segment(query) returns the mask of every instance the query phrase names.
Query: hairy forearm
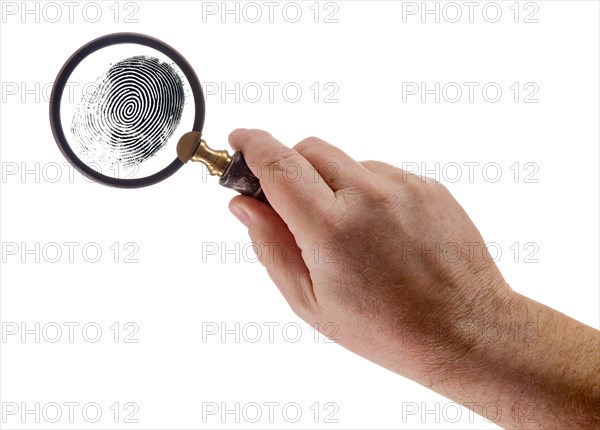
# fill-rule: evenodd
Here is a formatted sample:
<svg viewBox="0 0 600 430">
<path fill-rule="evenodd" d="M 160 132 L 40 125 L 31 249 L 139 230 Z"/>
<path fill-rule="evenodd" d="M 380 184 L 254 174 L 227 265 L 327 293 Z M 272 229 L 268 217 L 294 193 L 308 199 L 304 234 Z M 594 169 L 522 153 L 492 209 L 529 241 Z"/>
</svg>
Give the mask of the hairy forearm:
<svg viewBox="0 0 600 430">
<path fill-rule="evenodd" d="M 453 352 L 435 374 L 431 388 L 505 428 L 524 429 L 600 429 L 600 339 L 598 331 L 517 293 L 513 293 L 494 310 L 489 311 L 486 317 L 478 317 L 462 324 L 459 330 L 455 331 Z"/>
</svg>

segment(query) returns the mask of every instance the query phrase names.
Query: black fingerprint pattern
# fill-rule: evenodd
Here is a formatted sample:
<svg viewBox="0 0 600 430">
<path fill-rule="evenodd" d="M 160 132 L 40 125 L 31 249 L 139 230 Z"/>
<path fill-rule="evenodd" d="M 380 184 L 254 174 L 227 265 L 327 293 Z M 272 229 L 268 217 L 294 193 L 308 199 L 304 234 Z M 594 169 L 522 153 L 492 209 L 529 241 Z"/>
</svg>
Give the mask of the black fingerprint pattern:
<svg viewBox="0 0 600 430">
<path fill-rule="evenodd" d="M 185 94 L 182 80 L 172 66 L 155 58 L 147 56 L 134 56 L 118 62 L 111 66 L 108 72 L 98 78 L 93 92 L 82 99 L 73 118 L 71 131 L 87 161 L 112 165 L 118 163 L 126 167 L 135 166 L 156 154 L 168 141 L 180 122 L 185 102 Z"/>
</svg>

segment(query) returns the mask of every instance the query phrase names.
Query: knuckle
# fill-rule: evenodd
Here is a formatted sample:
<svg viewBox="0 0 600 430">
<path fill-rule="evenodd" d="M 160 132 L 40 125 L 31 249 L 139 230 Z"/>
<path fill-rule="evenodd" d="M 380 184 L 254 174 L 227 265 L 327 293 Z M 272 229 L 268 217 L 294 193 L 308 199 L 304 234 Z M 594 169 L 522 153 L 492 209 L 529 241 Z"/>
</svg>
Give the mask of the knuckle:
<svg viewBox="0 0 600 430">
<path fill-rule="evenodd" d="M 320 146 L 325 143 L 322 139 L 319 138 L 314 136 L 311 136 L 304 139 L 300 142 L 294 146 L 294 149 L 301 153 L 306 150 L 309 150 L 317 146 Z"/>
<path fill-rule="evenodd" d="M 402 201 L 423 204 L 427 202 L 432 202 L 449 193 L 446 187 L 441 183 L 430 177 L 418 176 L 416 175 L 400 185 L 395 193 L 397 198 Z"/>
<path fill-rule="evenodd" d="M 261 178 L 266 178 L 270 182 L 278 182 L 282 180 L 288 182 L 296 182 L 296 178 L 302 173 L 297 173 L 301 167 L 298 158 L 298 154 L 292 149 L 284 147 L 284 148 L 273 150 L 263 155 L 261 165 Z"/>
<path fill-rule="evenodd" d="M 286 148 L 280 150 L 274 151 L 268 154 L 265 160 L 265 162 L 269 167 L 275 171 L 281 171 L 288 165 L 292 163 L 297 163 L 297 155 L 292 149 Z"/>
<path fill-rule="evenodd" d="M 358 184 L 355 189 L 360 199 L 364 199 L 368 204 L 377 206 L 386 204 L 393 194 L 390 189 L 389 185 L 375 179 L 370 180 L 365 180 Z"/>
<path fill-rule="evenodd" d="M 394 168 L 395 167 L 387 163 L 376 160 L 366 160 L 360 162 L 364 167 L 370 170 L 377 171 L 384 170 L 384 169 L 389 172 L 389 171 L 393 171 Z"/>
<path fill-rule="evenodd" d="M 413 175 L 409 175 L 406 180 L 403 184 L 403 190 L 408 194 L 417 196 L 425 194 L 431 189 L 431 179 L 425 176 Z"/>
</svg>

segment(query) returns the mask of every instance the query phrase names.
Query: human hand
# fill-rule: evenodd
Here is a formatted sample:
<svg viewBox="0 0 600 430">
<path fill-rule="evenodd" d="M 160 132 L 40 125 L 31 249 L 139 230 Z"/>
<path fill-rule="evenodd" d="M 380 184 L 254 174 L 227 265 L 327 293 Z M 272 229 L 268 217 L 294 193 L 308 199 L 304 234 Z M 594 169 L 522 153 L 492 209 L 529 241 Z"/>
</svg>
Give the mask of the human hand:
<svg viewBox="0 0 600 430">
<path fill-rule="evenodd" d="M 243 152 L 250 167 L 258 167 L 261 185 L 272 207 L 245 196 L 234 197 L 229 208 L 248 227 L 251 240 L 260 247 L 259 258 L 293 310 L 308 323 L 322 329 L 325 335 L 333 334 L 327 328 L 335 327 L 334 339 L 345 347 L 366 358 L 464 404 L 475 403 L 472 410 L 481 413 L 476 405 L 491 401 L 503 406 L 504 414 L 498 420 L 498 424 L 518 428 L 539 428 L 556 423 L 574 428 L 586 428 L 586 417 L 580 422 L 568 417 L 574 403 L 593 411 L 599 397 L 597 380 L 589 379 L 598 369 L 597 332 L 555 311 L 515 293 L 507 284 L 486 249 L 482 237 L 465 212 L 443 185 L 376 161 L 357 162 L 339 149 L 317 138 L 308 138 L 290 149 L 265 132 L 258 130 L 237 130 L 229 137 L 232 148 Z M 531 422 L 511 422 L 507 413 L 515 402 L 536 402 L 536 414 Z M 501 329 L 492 343 L 485 331 L 490 324 Z M 568 365 L 577 367 L 572 380 L 566 380 L 561 374 Z M 583 333 L 572 346 L 563 340 L 576 333 Z M 564 395 L 564 390 L 573 390 L 572 383 L 578 390 L 574 399 Z M 510 332 L 515 326 L 522 328 L 518 335 Z M 584 345 L 586 354 L 576 354 Z"/>
<path fill-rule="evenodd" d="M 260 168 L 261 184 L 273 208 L 240 195 L 231 202 L 231 210 L 246 212 L 250 236 L 261 248 L 260 259 L 294 311 L 309 324 L 319 323 L 318 328 L 332 323 L 336 326 L 335 340 L 357 353 L 412 378 L 439 365 L 439 361 L 453 359 L 451 352 L 459 353 L 453 337 L 464 333 L 446 333 L 450 336 L 434 336 L 441 329 L 460 327 L 460 323 L 478 324 L 507 300 L 511 291 L 485 249 L 483 239 L 462 208 L 441 183 L 409 174 L 384 163 L 373 161 L 358 163 L 339 149 L 316 138 L 308 138 L 290 150 L 264 131 L 250 130 L 233 133 L 229 140 L 233 147 L 243 151 L 249 165 Z M 447 350 L 447 356 L 431 356 L 430 348 Z M 391 348 L 397 351 L 392 355 L 384 353 Z"/>
</svg>

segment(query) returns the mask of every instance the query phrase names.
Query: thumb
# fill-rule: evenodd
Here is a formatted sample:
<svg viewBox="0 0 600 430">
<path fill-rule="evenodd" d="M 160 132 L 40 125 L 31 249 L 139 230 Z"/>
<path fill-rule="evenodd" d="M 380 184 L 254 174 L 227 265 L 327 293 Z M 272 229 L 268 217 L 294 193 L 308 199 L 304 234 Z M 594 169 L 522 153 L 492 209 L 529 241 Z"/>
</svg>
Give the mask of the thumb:
<svg viewBox="0 0 600 430">
<path fill-rule="evenodd" d="M 277 286 L 295 313 L 304 319 L 317 308 L 317 303 L 310 274 L 302 256 L 302 252 L 298 246 L 294 237 L 285 223 L 273 208 L 255 199 L 245 196 L 236 196 L 230 202 L 229 209 L 247 228 L 259 261 L 265 266 L 270 277 Z"/>
</svg>

